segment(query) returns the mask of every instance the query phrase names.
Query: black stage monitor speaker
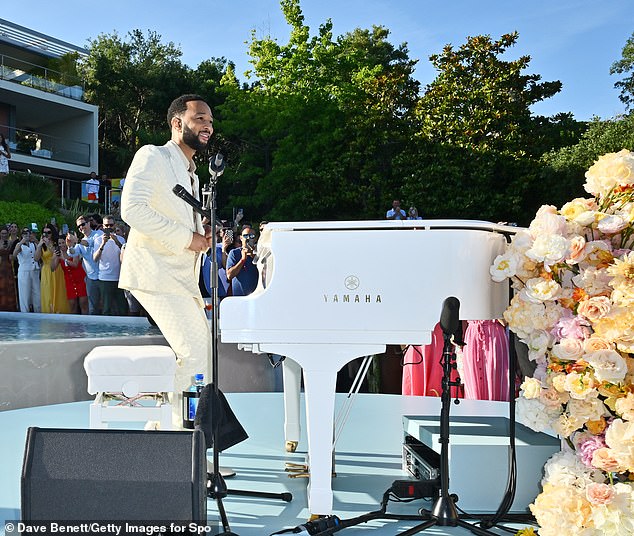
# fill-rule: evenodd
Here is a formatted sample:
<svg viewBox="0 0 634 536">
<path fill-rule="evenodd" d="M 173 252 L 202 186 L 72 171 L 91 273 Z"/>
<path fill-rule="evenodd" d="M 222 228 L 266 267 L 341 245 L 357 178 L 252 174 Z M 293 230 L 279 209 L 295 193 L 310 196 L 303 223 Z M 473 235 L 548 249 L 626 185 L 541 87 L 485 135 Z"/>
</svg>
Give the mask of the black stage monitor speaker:
<svg viewBox="0 0 634 536">
<path fill-rule="evenodd" d="M 28 429 L 21 484 L 22 521 L 170 521 L 206 523 L 206 456 L 204 436 L 200 430 L 190 431 L 92 430 L 68 429 L 51 429 L 32 427 Z"/>
</svg>

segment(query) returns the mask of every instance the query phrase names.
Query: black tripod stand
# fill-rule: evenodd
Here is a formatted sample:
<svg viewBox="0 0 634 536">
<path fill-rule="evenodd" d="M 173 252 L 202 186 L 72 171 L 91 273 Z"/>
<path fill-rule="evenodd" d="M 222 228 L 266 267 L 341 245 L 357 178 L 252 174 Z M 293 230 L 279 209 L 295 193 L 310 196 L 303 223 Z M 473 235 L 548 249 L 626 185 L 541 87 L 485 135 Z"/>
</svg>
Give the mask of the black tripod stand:
<svg viewBox="0 0 634 536">
<path fill-rule="evenodd" d="M 479 536 L 499 536 L 483 527 L 494 527 L 502 519 L 508 521 L 531 522 L 526 515 L 514 516 L 507 514 L 515 493 L 514 462 L 511 472 L 511 478 L 504 501 L 494 516 L 479 519 L 480 527 L 475 522 L 469 523 L 460 517 L 455 504 L 457 497 L 449 493 L 449 450 L 451 387 L 460 387 L 461 381 L 451 381 L 451 375 L 455 367 L 455 358 L 454 343 L 462 338 L 461 325 L 459 319 L 459 300 L 453 296 L 444 301 L 440 320 L 444 341 L 442 360 L 443 371 L 440 420 L 440 434 L 441 452 L 440 457 L 439 478 L 428 481 L 420 481 L 418 486 L 411 482 L 405 487 L 414 490 L 406 495 L 396 492 L 397 486 L 403 491 L 403 481 L 397 481 L 384 493 L 380 509 L 351 519 L 340 519 L 334 516 L 307 524 L 308 533 L 315 536 L 330 536 L 341 530 L 374 520 L 423 521 L 407 531 L 398 533 L 398 536 L 411 536 L 435 526 L 462 527 Z M 429 489 L 433 489 L 437 496 L 431 510 L 420 509 L 418 515 L 387 514 L 387 504 L 393 494 L 399 497 L 409 497 L 409 500 L 426 497 L 433 493 Z M 514 377 L 514 367 L 509 367 L 510 377 Z M 512 444 L 514 435 L 512 431 Z"/>
<path fill-rule="evenodd" d="M 217 243 L 216 236 L 216 191 L 218 179 L 224 171 L 223 155 L 219 153 L 214 157 L 210 157 L 209 165 L 210 177 L 209 186 L 202 189 L 203 203 L 199 202 L 182 188 L 178 186 L 174 188 L 173 192 L 192 206 L 195 210 L 208 219 L 212 227 L 211 260 L 209 271 L 210 281 L 210 293 L 212 302 L 211 315 L 211 335 L 210 358 L 214 405 L 222 397 L 219 388 L 218 346 L 219 322 L 218 269 L 216 250 Z M 242 490 L 229 490 L 220 472 L 219 455 L 219 442 L 220 408 L 214 408 L 212 422 L 213 464 L 213 471 L 208 476 L 207 496 L 216 500 L 223 531 L 215 536 L 239 536 L 231 530 L 222 500 L 228 495 L 248 496 L 279 499 L 289 503 L 293 496 L 289 493 L 273 493 Z"/>
<path fill-rule="evenodd" d="M 436 525 L 441 526 L 462 527 L 477 535 L 486 536 L 496 536 L 492 532 L 465 521 L 459 517 L 454 498 L 449 492 L 449 451 L 451 386 L 460 387 L 461 381 L 451 381 L 451 374 L 455 367 L 455 352 L 452 340 L 455 334 L 460 330 L 459 311 L 459 300 L 454 297 L 449 297 L 444 302 L 440 322 L 443 333 L 444 344 L 442 360 L 443 370 L 440 422 L 440 436 L 439 440 L 441 444 L 440 465 L 440 491 L 431 511 L 421 509 L 419 513 L 426 521 L 399 535 L 400 536 L 409 536 L 416 534 Z"/>
</svg>

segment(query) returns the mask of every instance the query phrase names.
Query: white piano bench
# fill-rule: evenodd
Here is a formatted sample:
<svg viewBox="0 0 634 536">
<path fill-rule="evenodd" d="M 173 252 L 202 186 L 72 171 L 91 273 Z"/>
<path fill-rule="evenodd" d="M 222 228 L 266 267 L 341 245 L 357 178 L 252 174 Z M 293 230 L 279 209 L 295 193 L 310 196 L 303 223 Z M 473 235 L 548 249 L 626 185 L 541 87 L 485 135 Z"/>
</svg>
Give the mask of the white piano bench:
<svg viewBox="0 0 634 536">
<path fill-rule="evenodd" d="M 108 423 L 158 421 L 162 430 L 172 429 L 172 409 L 166 394 L 174 391 L 174 377 L 176 369 L 176 356 L 169 346 L 145 345 L 143 346 L 99 346 L 91 350 L 84 359 L 84 368 L 88 377 L 88 393 L 97 395 L 90 407 L 90 428 L 108 428 Z"/>
</svg>

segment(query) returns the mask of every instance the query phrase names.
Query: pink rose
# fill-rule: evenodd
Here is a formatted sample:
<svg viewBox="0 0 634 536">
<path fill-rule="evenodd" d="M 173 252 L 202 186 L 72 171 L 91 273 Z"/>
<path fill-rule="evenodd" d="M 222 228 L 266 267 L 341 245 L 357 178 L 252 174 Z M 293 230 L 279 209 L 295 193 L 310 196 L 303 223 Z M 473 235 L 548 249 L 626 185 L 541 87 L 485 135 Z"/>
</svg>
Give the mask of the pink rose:
<svg viewBox="0 0 634 536">
<path fill-rule="evenodd" d="M 577 453 L 582 463 L 588 467 L 593 467 L 593 463 L 592 463 L 594 452 L 601 448 L 605 448 L 606 444 L 604 438 L 600 436 L 591 436 L 581 442 L 577 447 Z"/>
<path fill-rule="evenodd" d="M 613 486 L 601 483 L 591 483 L 586 488 L 586 497 L 591 504 L 596 505 L 606 505 L 611 503 L 614 499 L 616 495 Z"/>
<path fill-rule="evenodd" d="M 557 342 L 563 339 L 577 339 L 584 340 L 589 337 L 591 333 L 589 328 L 589 324 L 585 317 L 573 315 L 569 311 L 557 321 L 552 330 L 551 333 Z"/>
</svg>

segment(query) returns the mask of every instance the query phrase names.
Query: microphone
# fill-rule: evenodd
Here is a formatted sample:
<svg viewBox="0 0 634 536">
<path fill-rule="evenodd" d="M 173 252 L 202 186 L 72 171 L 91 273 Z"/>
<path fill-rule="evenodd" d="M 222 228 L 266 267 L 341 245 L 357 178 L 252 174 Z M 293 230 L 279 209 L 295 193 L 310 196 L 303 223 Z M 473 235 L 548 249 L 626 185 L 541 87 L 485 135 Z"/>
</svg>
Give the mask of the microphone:
<svg viewBox="0 0 634 536">
<path fill-rule="evenodd" d="M 459 300 L 454 297 L 449 297 L 444 300 L 440 318 L 440 325 L 444 335 L 447 337 L 456 336 L 458 341 L 463 337 L 457 335 L 460 328 L 459 312 L 460 304 Z"/>
<path fill-rule="evenodd" d="M 172 190 L 175 195 L 182 199 L 187 203 L 197 212 L 208 219 L 212 219 L 211 218 L 210 210 L 205 208 L 200 202 L 185 189 L 182 185 L 178 184 L 179 185 L 174 186 Z"/>
<path fill-rule="evenodd" d="M 223 174 L 225 166 L 224 157 L 221 153 L 217 153 L 215 157 L 209 157 L 209 165 L 210 181 L 217 182 L 218 178 Z"/>
</svg>

